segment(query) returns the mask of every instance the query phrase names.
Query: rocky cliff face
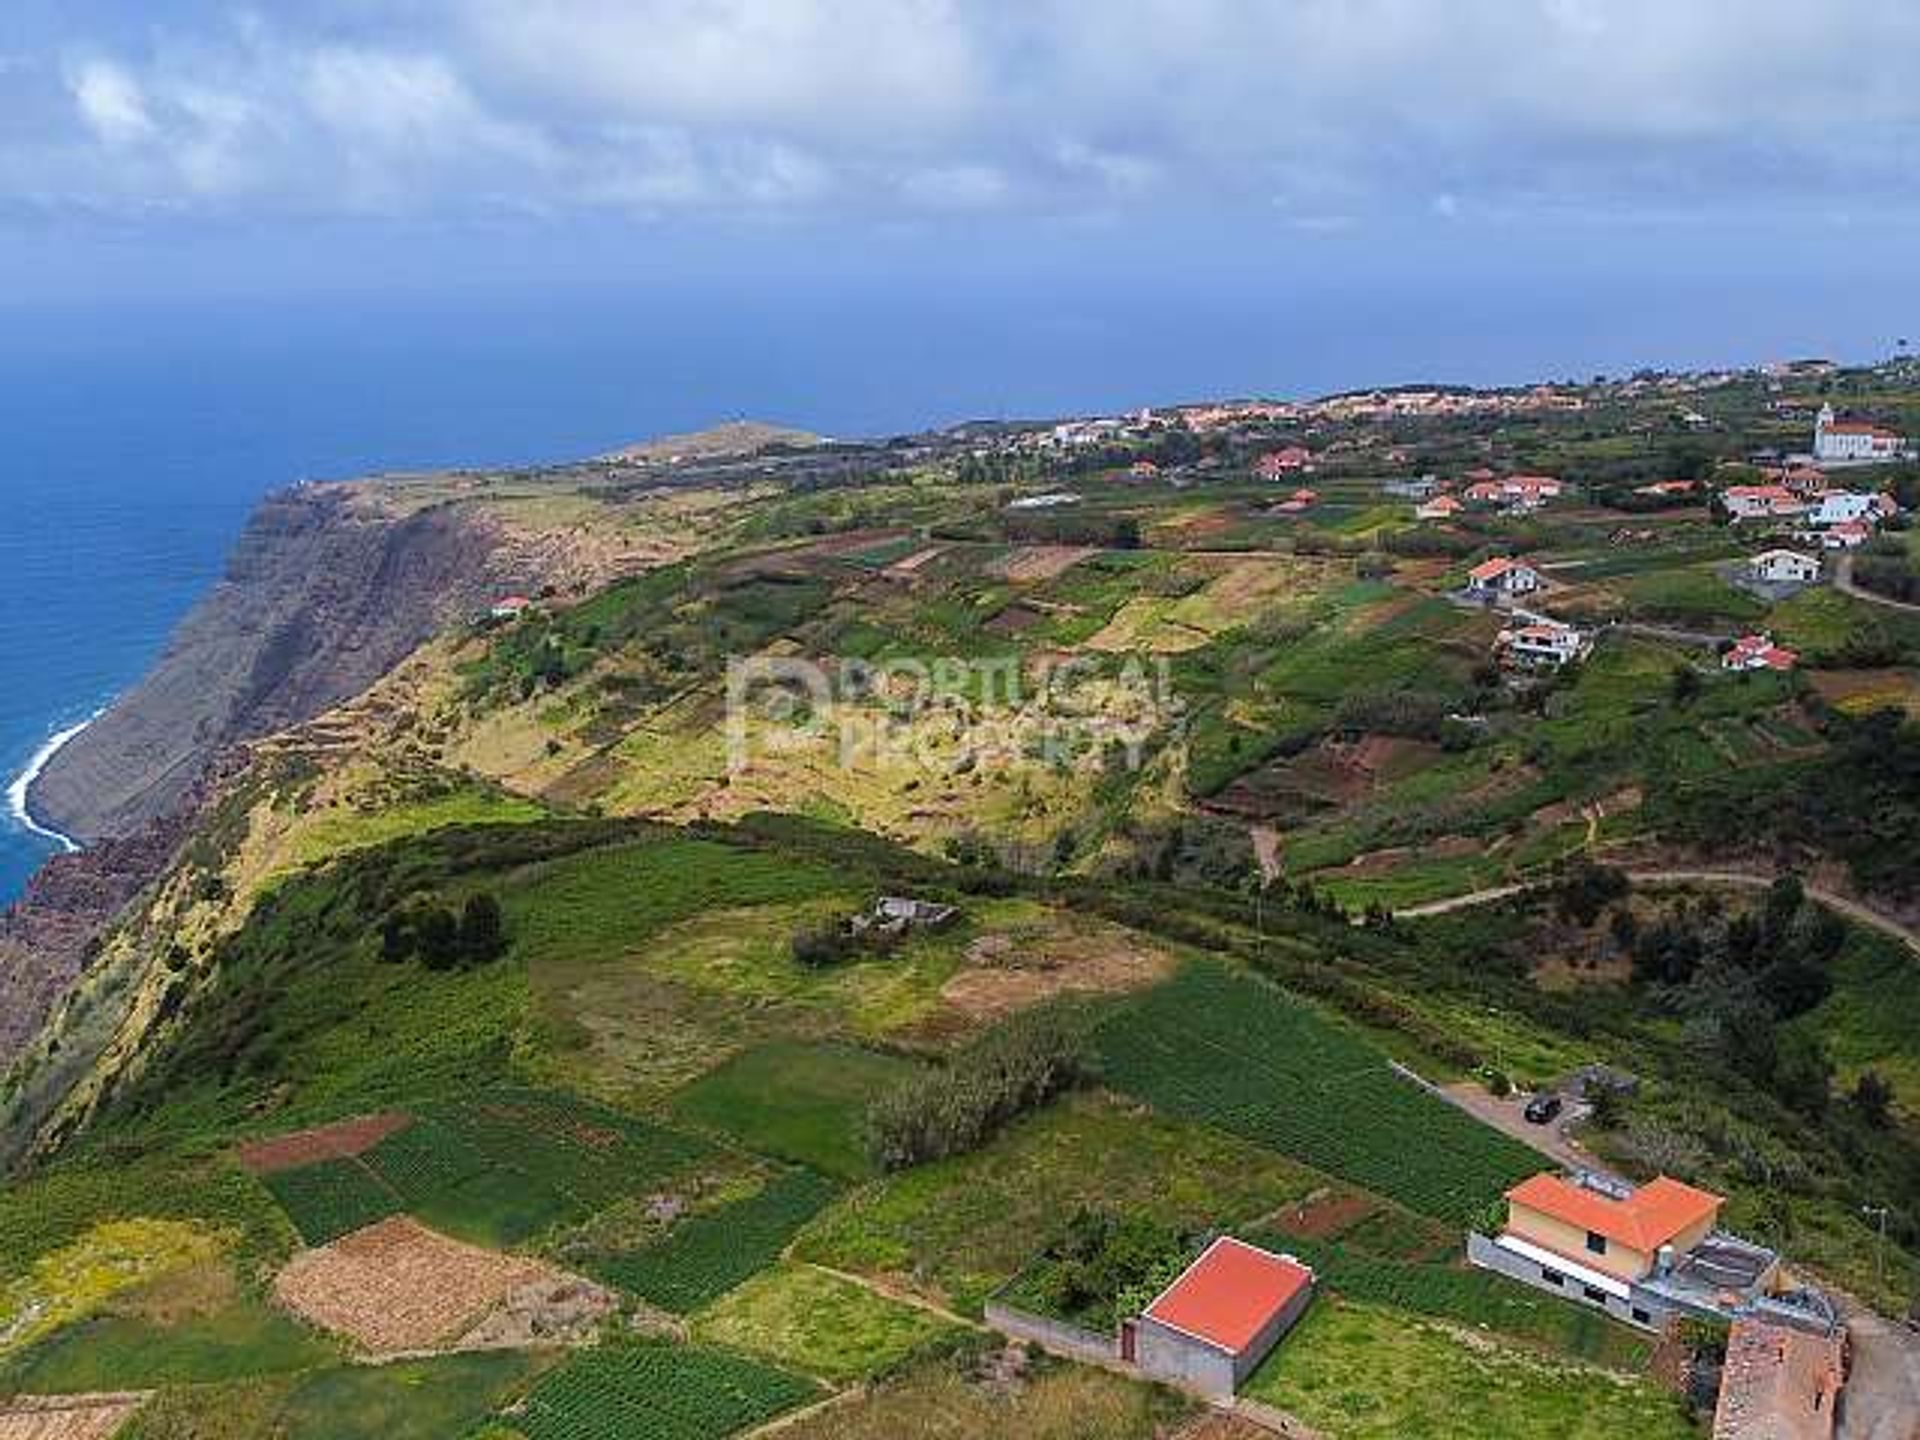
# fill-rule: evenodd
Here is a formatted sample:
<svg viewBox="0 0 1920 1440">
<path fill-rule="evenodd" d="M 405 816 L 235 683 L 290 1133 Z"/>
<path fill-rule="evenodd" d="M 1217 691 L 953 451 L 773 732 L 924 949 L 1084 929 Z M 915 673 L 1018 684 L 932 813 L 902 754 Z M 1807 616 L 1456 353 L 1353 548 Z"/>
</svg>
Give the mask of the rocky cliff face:
<svg viewBox="0 0 1920 1440">
<path fill-rule="evenodd" d="M 51 858 L 34 877 L 19 901 L 0 913 L 0 1072 L 8 1065 L 35 1034 L 61 996 L 85 968 L 105 926 L 139 891 L 162 872 L 178 842 L 184 822 L 170 821 L 152 824 L 135 837 L 107 842 L 85 852 Z"/>
<path fill-rule="evenodd" d="M 441 626 L 481 609 L 502 591 L 539 584 L 541 558 L 515 542 L 478 508 L 450 503 L 398 515 L 382 508 L 365 485 L 306 485 L 273 495 L 259 506 L 232 555 L 224 578 L 181 624 L 152 673 L 53 758 L 28 797 L 38 817 L 85 842 L 132 834 L 181 805 L 214 757 L 229 745 L 294 725 L 363 690 Z"/>
</svg>

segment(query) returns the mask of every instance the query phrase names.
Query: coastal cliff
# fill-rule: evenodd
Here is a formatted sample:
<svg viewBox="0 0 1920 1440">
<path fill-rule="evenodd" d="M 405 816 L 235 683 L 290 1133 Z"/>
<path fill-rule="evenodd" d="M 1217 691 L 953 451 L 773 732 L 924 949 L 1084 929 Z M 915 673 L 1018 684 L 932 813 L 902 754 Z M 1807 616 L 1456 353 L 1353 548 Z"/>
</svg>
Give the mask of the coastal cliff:
<svg viewBox="0 0 1920 1440">
<path fill-rule="evenodd" d="M 473 614 L 504 590 L 541 583 L 541 558 L 477 508 L 450 502 L 398 513 L 376 502 L 376 491 L 364 485 L 304 485 L 272 495 L 257 508 L 236 547 L 222 580 L 183 621 L 150 674 L 54 756 L 31 787 L 28 799 L 35 817 L 85 843 L 131 834 L 181 806 L 215 756 L 228 746 L 302 722 L 363 690 L 443 625 Z"/>
</svg>

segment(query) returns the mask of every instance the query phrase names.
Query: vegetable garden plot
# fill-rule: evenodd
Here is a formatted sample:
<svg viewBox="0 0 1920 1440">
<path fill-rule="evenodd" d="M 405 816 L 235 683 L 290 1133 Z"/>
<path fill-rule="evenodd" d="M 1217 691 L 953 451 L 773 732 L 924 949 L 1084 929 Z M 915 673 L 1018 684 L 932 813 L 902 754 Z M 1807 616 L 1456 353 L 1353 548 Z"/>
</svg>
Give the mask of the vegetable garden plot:
<svg viewBox="0 0 1920 1440">
<path fill-rule="evenodd" d="M 833 1182 L 807 1170 L 793 1170 L 776 1178 L 751 1197 L 681 1220 L 659 1241 L 642 1249 L 598 1257 L 586 1267 L 598 1276 L 672 1312 L 687 1313 L 729 1291 L 777 1259 L 791 1238 L 836 1196 Z"/>
<path fill-rule="evenodd" d="M 800 1377 L 721 1351 L 657 1342 L 611 1344 L 583 1353 L 538 1384 L 512 1418 L 513 1427 L 531 1440 L 720 1440 L 820 1397 L 818 1387 Z"/>
<path fill-rule="evenodd" d="M 580 1218 L 658 1183 L 711 1150 L 704 1142 L 572 1097 L 535 1092 L 503 1091 L 468 1101 L 425 1107 L 414 1125 L 386 1139 L 363 1159 L 413 1210 L 432 1213 L 437 1222 L 510 1244 L 558 1219 Z"/>
<path fill-rule="evenodd" d="M 357 1159 L 337 1159 L 270 1173 L 261 1178 L 309 1246 L 320 1246 L 398 1212 L 404 1207 L 392 1189 Z"/>
<path fill-rule="evenodd" d="M 1516 1181 L 1543 1168 L 1539 1155 L 1391 1072 L 1385 1054 L 1267 984 L 1199 963 L 1115 1016 L 1099 1031 L 1098 1042 L 1109 1082 L 1170 1113 L 1199 1119 L 1274 1148 L 1436 1218 L 1465 1224 Z"/>
</svg>

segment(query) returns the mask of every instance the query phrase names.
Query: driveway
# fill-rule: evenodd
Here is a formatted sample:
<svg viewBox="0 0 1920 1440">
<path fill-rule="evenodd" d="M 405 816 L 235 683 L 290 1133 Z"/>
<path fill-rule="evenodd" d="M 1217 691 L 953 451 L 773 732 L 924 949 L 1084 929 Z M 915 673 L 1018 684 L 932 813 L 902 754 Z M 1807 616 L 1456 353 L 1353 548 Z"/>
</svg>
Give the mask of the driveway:
<svg viewBox="0 0 1920 1440">
<path fill-rule="evenodd" d="M 1605 1167 L 1567 1132 L 1567 1127 L 1587 1114 L 1584 1103 L 1569 1100 L 1557 1120 L 1545 1125 L 1532 1124 L 1524 1119 L 1523 1109 L 1530 1096 L 1515 1094 L 1505 1098 L 1495 1097 L 1474 1081 L 1458 1081 L 1439 1087 L 1444 1098 L 1482 1122 L 1511 1136 L 1557 1163 L 1570 1168 L 1589 1171 L 1603 1171 Z"/>
<path fill-rule="evenodd" d="M 1852 1353 L 1851 1369 L 1840 1411 L 1837 1440 L 1920 1440 L 1920 1336 L 1845 1297 L 1839 1298 L 1850 1330 Z"/>
</svg>

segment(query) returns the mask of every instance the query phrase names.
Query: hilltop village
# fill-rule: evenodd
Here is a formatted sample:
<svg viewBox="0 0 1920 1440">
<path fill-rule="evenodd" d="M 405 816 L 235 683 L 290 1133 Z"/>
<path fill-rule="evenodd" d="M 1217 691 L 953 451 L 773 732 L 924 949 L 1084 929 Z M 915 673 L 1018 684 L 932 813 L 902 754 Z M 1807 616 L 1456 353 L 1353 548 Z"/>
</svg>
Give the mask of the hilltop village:
<svg viewBox="0 0 1920 1440">
<path fill-rule="evenodd" d="M 445 1440 L 889 1440 L 924 1434 L 1114 1440 L 1911 1437 L 1920 1403 L 1920 1132 L 1920 366 L 1900 361 L 1592 378 L 1508 389 L 1418 386 L 1299 401 L 1222 401 L 851 441 L 741 424 L 546 469 L 468 470 L 299 487 L 268 502 L 237 566 L 155 672 L 50 766 L 36 803 L 89 841 L 0 923 L 0 1440 L 260 1436 Z"/>
</svg>

